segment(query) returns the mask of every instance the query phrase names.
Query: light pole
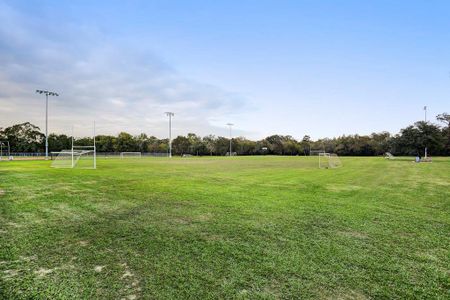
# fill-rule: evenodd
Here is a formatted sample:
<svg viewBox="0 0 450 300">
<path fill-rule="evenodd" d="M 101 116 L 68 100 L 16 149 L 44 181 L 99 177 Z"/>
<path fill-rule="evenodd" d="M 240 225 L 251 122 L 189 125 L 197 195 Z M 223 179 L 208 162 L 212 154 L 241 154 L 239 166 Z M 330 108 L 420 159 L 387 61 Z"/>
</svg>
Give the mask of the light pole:
<svg viewBox="0 0 450 300">
<path fill-rule="evenodd" d="M 228 123 L 225 125 L 229 126 L 229 133 L 230 137 L 229 148 L 229 156 L 233 155 L 232 154 L 232 126 L 235 124 L 229 123 Z"/>
<path fill-rule="evenodd" d="M 174 113 L 172 112 L 165 112 L 165 113 L 169 118 L 169 156 L 171 159 L 172 155 L 172 146 L 171 129 L 171 122 L 172 118 L 174 115 Z"/>
<path fill-rule="evenodd" d="M 425 124 L 427 121 L 427 106 L 424 106 L 424 114 Z M 425 159 L 427 159 L 427 145 L 425 145 L 425 149 L 424 154 Z"/>
<path fill-rule="evenodd" d="M 45 134 L 45 159 L 48 160 L 48 96 L 59 96 L 59 94 L 58 93 L 45 90 L 36 90 L 36 93 L 41 94 L 45 94 L 46 96 L 46 115 Z"/>
</svg>

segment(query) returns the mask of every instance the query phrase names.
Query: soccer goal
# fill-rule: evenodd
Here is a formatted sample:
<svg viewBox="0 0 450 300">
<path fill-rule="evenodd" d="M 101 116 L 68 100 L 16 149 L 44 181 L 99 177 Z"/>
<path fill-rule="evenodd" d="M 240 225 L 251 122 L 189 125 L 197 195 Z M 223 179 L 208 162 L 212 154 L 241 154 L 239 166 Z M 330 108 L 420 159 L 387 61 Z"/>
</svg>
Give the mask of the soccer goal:
<svg viewBox="0 0 450 300">
<path fill-rule="evenodd" d="M 74 148 L 70 150 L 63 150 L 59 152 L 52 152 L 52 162 L 51 167 L 56 168 L 71 168 L 92 169 L 96 169 L 96 158 L 95 149 L 91 146 L 74 146 Z"/>
<path fill-rule="evenodd" d="M 333 168 L 337 168 L 342 166 L 342 163 L 337 154 L 331 153 L 319 153 L 319 168 L 326 168 L 324 169 Z"/>
<path fill-rule="evenodd" d="M 57 152 L 51 152 L 52 162 L 50 167 L 57 168 L 71 168 L 92 169 L 96 169 L 97 165 L 96 152 L 96 144 L 95 123 L 94 121 L 93 138 L 92 137 L 93 145 L 74 145 L 74 140 L 73 127 L 72 130 L 72 146 L 70 150 L 64 150 Z"/>
<path fill-rule="evenodd" d="M 120 157 L 121 159 L 128 158 L 140 158 L 142 157 L 142 153 L 140 152 L 122 152 L 120 153 Z"/>
<path fill-rule="evenodd" d="M 10 146 L 9 141 L 0 141 L 0 160 L 3 160 L 5 155 L 7 159 L 8 160 L 13 160 L 13 158 L 11 155 Z"/>
<path fill-rule="evenodd" d="M 384 157 L 387 159 L 395 159 L 395 156 L 389 152 L 386 152 Z"/>
</svg>

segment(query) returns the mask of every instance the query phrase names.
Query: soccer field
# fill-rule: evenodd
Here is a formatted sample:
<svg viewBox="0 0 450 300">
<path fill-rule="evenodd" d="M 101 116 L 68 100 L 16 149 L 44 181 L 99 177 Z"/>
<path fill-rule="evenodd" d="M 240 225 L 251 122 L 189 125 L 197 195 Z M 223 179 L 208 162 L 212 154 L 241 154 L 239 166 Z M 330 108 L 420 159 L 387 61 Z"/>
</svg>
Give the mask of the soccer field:
<svg viewBox="0 0 450 300">
<path fill-rule="evenodd" d="M 410 159 L 386 160 L 378 157 L 364 158 L 341 158 L 344 167 L 336 169 L 318 169 L 318 157 L 262 157 L 98 159 L 98 170 L 52 169 L 49 161 L 26 161 L 0 162 L 0 299 L 195 299 L 224 298 L 255 299 L 299 298 L 310 299 L 337 298 L 341 299 L 390 298 L 450 298 L 450 158 L 435 158 L 432 163 L 412 163 Z"/>
</svg>

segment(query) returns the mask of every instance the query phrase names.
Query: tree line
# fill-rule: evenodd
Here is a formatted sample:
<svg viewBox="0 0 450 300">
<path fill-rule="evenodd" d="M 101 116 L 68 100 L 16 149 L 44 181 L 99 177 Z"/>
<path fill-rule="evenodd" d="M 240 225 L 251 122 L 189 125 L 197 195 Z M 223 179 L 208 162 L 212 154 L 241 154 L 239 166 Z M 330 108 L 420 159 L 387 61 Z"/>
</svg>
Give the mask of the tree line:
<svg viewBox="0 0 450 300">
<path fill-rule="evenodd" d="M 239 155 L 309 155 L 311 151 L 324 151 L 340 155 L 365 156 L 381 155 L 386 152 L 390 152 L 395 155 L 423 155 L 426 146 L 430 155 L 450 155 L 450 114 L 444 113 L 437 116 L 439 124 L 421 121 L 402 129 L 398 134 L 393 135 L 388 132 L 374 133 L 367 135 L 345 135 L 338 137 L 313 140 L 307 135 L 298 140 L 288 135 L 273 135 L 257 141 L 250 140 L 244 137 L 231 138 L 232 151 Z M 169 148 L 169 140 L 150 136 L 144 133 L 134 136 L 124 131 L 115 136 L 109 135 L 97 135 L 96 140 L 97 152 L 138 152 L 167 153 Z M 190 132 L 185 136 L 177 136 L 172 142 L 172 151 L 174 155 L 226 155 L 229 151 L 230 140 L 226 137 L 210 135 L 202 137 Z M 9 141 L 12 152 L 43 152 L 45 147 L 45 136 L 38 127 L 28 122 L 0 129 L 0 141 Z M 49 151 L 59 151 L 71 148 L 72 138 L 68 135 L 51 133 L 48 138 L 49 146 Z M 92 137 L 74 138 L 74 145 L 93 145 Z"/>
</svg>

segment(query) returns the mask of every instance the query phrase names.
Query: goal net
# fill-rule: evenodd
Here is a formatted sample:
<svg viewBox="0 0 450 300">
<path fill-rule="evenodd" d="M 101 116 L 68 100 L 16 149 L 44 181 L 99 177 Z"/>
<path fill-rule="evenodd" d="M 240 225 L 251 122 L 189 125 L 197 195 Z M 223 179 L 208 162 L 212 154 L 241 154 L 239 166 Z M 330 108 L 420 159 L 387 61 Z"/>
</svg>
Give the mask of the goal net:
<svg viewBox="0 0 450 300">
<path fill-rule="evenodd" d="M 140 152 L 122 152 L 120 153 L 120 157 L 121 159 L 128 158 L 140 158 L 142 157 L 142 153 Z"/>
<path fill-rule="evenodd" d="M 96 163 L 95 150 L 89 149 L 82 149 L 80 146 L 79 148 L 70 150 L 63 150 L 59 152 L 52 152 L 52 162 L 51 167 L 56 168 L 71 168 L 92 169 L 96 169 Z M 85 148 L 90 148 L 89 146 Z"/>
<path fill-rule="evenodd" d="M 395 159 L 395 156 L 389 152 L 386 152 L 384 157 L 387 159 Z"/>
<path fill-rule="evenodd" d="M 337 154 L 331 153 L 319 153 L 319 168 L 327 168 L 325 169 L 332 168 L 337 168 L 342 166 L 342 163 L 340 159 Z"/>
</svg>

